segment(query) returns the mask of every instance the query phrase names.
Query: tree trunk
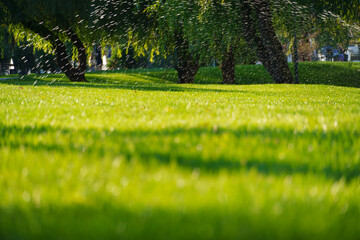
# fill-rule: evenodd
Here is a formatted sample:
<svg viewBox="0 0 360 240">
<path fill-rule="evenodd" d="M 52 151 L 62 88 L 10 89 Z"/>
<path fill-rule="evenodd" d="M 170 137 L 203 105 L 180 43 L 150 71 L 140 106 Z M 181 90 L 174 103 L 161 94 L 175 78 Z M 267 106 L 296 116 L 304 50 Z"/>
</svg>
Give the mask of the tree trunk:
<svg viewBox="0 0 360 240">
<path fill-rule="evenodd" d="M 178 73 L 178 83 L 180 84 L 189 83 L 193 83 L 194 81 L 195 76 L 199 68 L 199 59 L 192 56 L 189 50 L 189 44 L 187 40 L 185 40 L 183 34 L 181 26 L 175 33 L 175 46 L 176 62 L 175 69 Z"/>
<path fill-rule="evenodd" d="M 258 58 L 275 81 L 277 83 L 293 83 L 294 80 L 289 68 L 282 46 L 276 35 L 275 30 L 273 26 L 272 17 L 269 0 L 258 0 L 250 1 L 248 0 L 244 2 L 244 7 L 242 15 L 243 19 L 243 28 L 245 39 L 250 46 L 256 49 Z"/>
<path fill-rule="evenodd" d="M 79 55 L 79 65 L 76 69 L 71 65 L 69 61 L 69 57 L 65 46 L 63 42 L 58 39 L 57 38 L 55 47 L 56 59 L 57 64 L 67 77 L 73 82 L 85 82 L 87 81 L 85 77 L 85 72 L 83 69 L 83 63 Z"/>
<path fill-rule="evenodd" d="M 70 29 L 66 32 L 72 43 L 78 50 L 78 55 L 79 65 L 76 69 L 70 64 L 69 57 L 66 48 L 64 44 L 55 33 L 51 31 L 44 26 L 31 22 L 23 23 L 25 27 L 34 32 L 38 34 L 43 38 L 51 43 L 55 49 L 56 62 L 59 67 L 69 79 L 70 81 L 75 82 L 87 82 L 85 77 L 85 73 L 87 68 L 87 56 L 85 48 L 83 44 L 76 34 Z"/>
<path fill-rule="evenodd" d="M 79 75 L 82 75 L 83 80 L 86 82 L 85 74 L 87 69 L 87 56 L 86 49 L 84 45 L 75 32 L 69 30 L 69 35 L 70 39 L 73 44 L 78 50 L 78 58 L 79 66 L 77 67 L 77 71 Z"/>
<path fill-rule="evenodd" d="M 178 64 L 176 68 L 176 69 L 178 73 L 178 83 L 180 84 L 193 83 L 197 72 L 199 68 L 199 65 L 190 61 L 191 62 L 187 62 L 184 64 Z"/>
<path fill-rule="evenodd" d="M 221 65 L 222 74 L 223 84 L 235 84 L 235 60 L 234 53 L 232 47 L 226 52 L 226 53 L 224 56 L 223 61 Z"/>
</svg>

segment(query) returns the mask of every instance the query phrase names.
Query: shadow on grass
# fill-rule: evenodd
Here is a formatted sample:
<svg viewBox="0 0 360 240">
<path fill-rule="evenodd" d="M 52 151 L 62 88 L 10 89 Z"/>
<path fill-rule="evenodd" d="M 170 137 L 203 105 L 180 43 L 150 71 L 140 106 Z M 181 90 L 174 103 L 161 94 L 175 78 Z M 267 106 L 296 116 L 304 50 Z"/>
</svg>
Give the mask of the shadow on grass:
<svg viewBox="0 0 360 240">
<path fill-rule="evenodd" d="M 244 233 L 238 225 L 235 229 L 239 229 L 236 234 L 227 233 L 223 225 L 228 222 L 221 212 L 204 208 L 200 210 L 195 210 L 188 212 L 169 208 L 163 209 L 150 206 L 146 208 L 140 208 L 136 210 L 117 205 L 111 205 L 111 203 L 107 203 L 109 196 L 104 196 L 97 201 L 97 206 L 87 206 L 79 204 L 73 204 L 69 206 L 52 206 L 49 208 L 39 208 L 33 205 L 28 206 L 26 210 L 20 207 L 0 208 L 0 239 L 92 239 L 96 240 L 101 239 L 209 239 L 209 229 L 211 239 L 221 239 L 234 237 Z M 244 226 L 250 227 L 246 220 L 246 216 L 233 212 L 230 217 L 233 221 L 228 227 L 234 228 L 236 224 L 244 224 Z M 252 234 L 257 233 L 253 230 Z"/>
<path fill-rule="evenodd" d="M 41 126 L 36 128 L 12 126 L 2 126 L 0 132 L 0 147 L 5 146 L 14 149 L 24 148 L 42 152 L 42 151 L 55 152 L 66 154 L 67 152 L 82 153 L 100 159 L 106 156 L 113 158 L 120 154 L 128 159 L 135 157 L 145 164 L 155 161 L 162 164 L 174 164 L 190 170 L 197 169 L 211 173 L 216 173 L 223 170 L 229 171 L 254 170 L 262 174 L 283 176 L 295 174 L 300 174 L 304 175 L 311 174 L 322 176 L 334 180 L 344 179 L 348 181 L 360 178 L 360 165 L 356 163 L 340 163 L 336 156 L 329 155 L 327 165 L 323 164 L 324 152 L 316 155 L 307 153 L 307 145 L 315 141 L 325 146 L 332 144 L 349 147 L 353 144 L 351 140 L 360 138 L 360 133 L 334 132 L 330 131 L 326 133 L 310 132 L 299 133 L 295 135 L 292 130 L 266 129 L 220 129 L 215 132 L 206 128 L 179 128 L 159 130 L 150 130 L 116 131 L 94 129 L 78 130 Z M 215 153 L 216 146 L 204 146 L 209 148 L 210 154 L 206 155 L 197 150 L 197 144 L 201 143 L 201 138 L 206 135 L 209 139 L 214 138 L 221 139 L 224 135 L 240 146 L 224 146 L 220 153 Z M 279 145 L 279 140 L 286 144 L 290 143 L 299 147 L 292 150 L 292 159 L 279 159 L 277 152 L 285 145 Z M 255 152 L 260 149 L 267 149 L 263 155 L 250 154 L 244 157 L 239 150 L 228 151 L 237 148 Z M 190 146 L 174 142 L 174 139 L 184 139 L 189 141 Z M 46 135 L 49 141 L 33 141 L 40 135 Z M 247 140 L 256 141 L 257 146 L 245 146 Z M 59 135 L 65 141 L 59 142 L 55 141 Z M 303 161 L 303 158 L 312 159 L 312 161 Z M 88 139 L 92 139 L 90 145 Z"/>
<path fill-rule="evenodd" d="M 87 239 L 91 240 L 106 239 L 153 239 L 162 240 L 169 239 L 173 240 L 229 239 L 355 239 L 360 234 L 360 230 L 356 226 L 359 214 L 359 210 L 354 207 L 355 203 L 349 203 L 349 208 L 355 209 L 342 214 L 336 214 L 330 215 L 332 221 L 324 221 L 323 217 L 321 202 L 315 204 L 309 203 L 304 203 L 293 200 L 292 205 L 279 215 L 272 214 L 272 208 L 263 209 L 259 212 L 252 212 L 253 206 L 251 202 L 230 207 L 219 204 L 215 206 L 198 206 L 187 209 L 183 206 L 176 206 L 164 208 L 153 205 L 129 207 L 130 203 L 125 205 L 117 203 L 115 197 L 108 193 L 103 193 L 102 197 L 96 200 L 94 204 L 85 204 L 75 203 L 67 205 L 56 204 L 41 206 L 31 203 L 22 204 L 0 208 L 0 238 L 5 240 L 9 239 L 77 239 Z M 319 232 L 318 226 L 322 226 Z"/>
<path fill-rule="evenodd" d="M 360 88 L 360 63 L 336 62 L 302 62 L 299 64 L 300 84 L 330 85 L 337 86 Z M 236 83 L 239 85 L 267 84 L 274 83 L 269 74 L 262 65 L 238 65 L 236 68 Z M 221 72 L 219 68 L 204 67 L 199 70 L 195 79 L 195 83 L 202 84 L 220 84 L 222 77 Z M 159 72 L 153 71 L 146 74 L 149 76 L 153 76 L 172 82 L 176 82 L 176 73 L 170 71 L 165 74 Z M 294 72 L 294 67 L 292 63 L 289 64 L 292 72 Z"/>
<path fill-rule="evenodd" d="M 78 87 L 100 89 L 121 89 L 125 90 L 148 91 L 162 91 L 185 92 L 226 92 L 233 93 L 231 92 L 243 93 L 247 91 L 235 90 L 219 89 L 199 88 L 189 85 L 186 86 L 174 84 L 166 84 L 157 82 L 143 83 L 145 82 L 123 81 L 120 83 L 116 83 L 109 81 L 103 81 L 99 82 L 95 81 L 91 81 L 91 83 L 74 83 L 66 81 L 58 81 L 50 82 L 46 80 L 34 79 L 28 77 L 24 79 L 15 81 L 13 80 L 8 80 L 0 82 L 0 84 L 12 85 L 19 86 L 29 86 L 34 85 L 38 86 L 61 87 Z M 140 79 L 148 79 L 147 77 L 141 76 Z M 34 84 L 35 80 L 37 82 Z"/>
<path fill-rule="evenodd" d="M 177 72 L 171 69 L 138 69 L 134 70 L 113 71 L 88 73 L 87 76 L 91 83 L 71 83 L 62 75 L 27 76 L 22 80 L 8 80 L 0 81 L 1 84 L 33 85 L 36 79 L 36 85 L 63 86 L 102 88 L 114 88 L 150 91 L 187 91 L 191 89 L 202 91 L 227 91 L 225 90 L 211 90 L 198 88 L 184 87 L 174 84 L 177 80 Z M 302 62 L 299 68 L 301 84 L 311 84 L 341 86 L 346 87 L 360 88 L 360 63 L 334 62 Z M 241 85 L 268 84 L 275 83 L 262 65 L 240 65 L 236 67 L 236 84 Z M 195 78 L 195 83 L 200 84 L 221 84 L 221 71 L 216 67 L 204 67 L 199 70 Z M 293 63 L 290 66 L 293 72 Z"/>
<path fill-rule="evenodd" d="M 106 190 L 106 179 L 103 188 L 98 191 L 90 186 L 74 187 L 64 192 L 64 197 L 59 199 L 49 191 L 45 193 L 43 198 L 36 198 L 36 191 L 47 191 L 48 187 L 57 188 L 39 177 L 45 186 L 37 185 L 31 186 L 29 202 L 23 201 L 20 193 L 16 192 L 19 198 L 9 204 L 0 205 L 0 239 L 45 239 L 156 239 L 160 240 L 171 239 L 305 239 L 355 239 L 360 233 L 358 226 L 360 211 L 357 201 L 353 198 L 346 203 L 346 212 L 340 212 L 338 208 L 343 204 L 329 199 L 310 198 L 308 193 L 304 191 L 304 196 L 289 196 L 285 199 L 276 194 L 264 194 L 266 185 L 250 191 L 245 188 L 233 190 L 239 193 L 229 197 L 231 201 L 221 203 L 218 199 L 227 195 L 220 191 L 210 197 L 201 195 L 196 189 L 183 194 L 191 194 L 195 202 L 183 201 L 174 198 L 182 197 L 183 192 L 176 188 L 162 192 L 157 190 L 153 199 L 142 199 L 143 193 L 134 191 L 130 198 L 124 197 L 125 191 L 116 194 Z M 322 166 L 319 159 L 304 164 L 298 159 L 280 159 L 271 154 L 258 158 L 249 158 L 244 161 L 236 154 L 228 153 L 229 147 L 222 154 L 205 156 L 181 143 L 175 144 L 173 139 L 186 137 L 190 144 L 196 145 L 205 136 L 219 138 L 225 136 L 237 144 L 240 139 L 256 138 L 260 148 L 282 148 L 281 141 L 287 141 L 295 144 L 314 140 L 324 145 L 331 143 L 336 146 L 360 137 L 360 132 L 305 132 L 294 135 L 291 130 L 279 129 L 220 129 L 216 131 L 206 128 L 172 128 L 161 130 L 111 130 L 89 129 L 75 130 L 48 126 L 26 127 L 0 125 L 0 148 L 31 150 L 39 154 L 56 152 L 66 157 L 68 152 L 94 157 L 92 159 L 85 157 L 87 165 L 94 161 L 104 161 L 123 155 L 128 160 L 136 156 L 139 160 L 138 164 L 150 165 L 154 161 L 161 165 L 177 164 L 181 168 L 191 171 L 195 169 L 207 173 L 212 173 L 256 170 L 262 174 L 271 176 L 304 175 L 324 176 L 332 180 L 343 178 L 349 181 L 360 178 L 360 165 L 349 168 L 337 166 L 338 160 L 334 155 L 334 165 Z M 259 208 L 255 202 L 257 197 L 264 198 L 264 206 Z M 11 184 L 5 186 L 5 194 L 14 191 Z M 239 149 L 252 150 L 246 145 L 239 145 Z M 270 139 L 267 146 L 262 145 L 266 137 Z M 311 190 L 313 178 L 306 183 Z M 281 212 L 273 210 L 280 204 Z M 305 152 L 299 151 L 300 159 Z M 83 153 L 84 145 L 89 149 Z M 26 187 L 15 191 L 26 191 Z M 21 168 L 21 164 L 13 163 Z"/>
</svg>

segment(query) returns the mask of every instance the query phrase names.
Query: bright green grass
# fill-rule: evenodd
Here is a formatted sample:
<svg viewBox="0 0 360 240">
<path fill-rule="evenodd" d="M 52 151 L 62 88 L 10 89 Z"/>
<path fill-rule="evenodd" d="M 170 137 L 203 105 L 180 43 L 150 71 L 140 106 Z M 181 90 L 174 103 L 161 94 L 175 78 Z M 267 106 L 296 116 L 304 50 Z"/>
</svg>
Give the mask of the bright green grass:
<svg viewBox="0 0 360 240">
<path fill-rule="evenodd" d="M 303 64 L 302 83 L 322 83 L 328 85 L 247 85 L 227 86 L 212 84 L 176 85 L 174 72 L 162 70 L 142 70 L 103 74 L 99 73 L 88 74 L 89 83 L 69 83 L 60 75 L 52 75 L 42 79 L 33 75 L 20 80 L 0 80 L 0 239 L 358 239 L 360 235 L 360 95 L 358 70 L 360 65 L 336 64 Z M 250 80 L 257 84 L 270 81 L 261 66 L 238 67 L 238 82 L 248 84 Z M 201 69 L 196 82 L 217 83 L 220 75 L 216 69 Z"/>
</svg>

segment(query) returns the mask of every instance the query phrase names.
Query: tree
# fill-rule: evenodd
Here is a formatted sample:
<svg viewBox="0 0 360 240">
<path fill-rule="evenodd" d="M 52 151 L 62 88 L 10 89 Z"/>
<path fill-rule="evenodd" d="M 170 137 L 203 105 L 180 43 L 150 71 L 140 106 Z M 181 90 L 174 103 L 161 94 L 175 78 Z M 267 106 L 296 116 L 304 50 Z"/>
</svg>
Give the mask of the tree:
<svg viewBox="0 0 360 240">
<path fill-rule="evenodd" d="M 310 59 L 313 51 L 316 49 L 326 46 L 330 46 L 337 48 L 347 49 L 350 40 L 360 32 L 356 25 L 350 24 L 343 18 L 341 16 L 328 11 L 327 9 L 332 9 L 326 4 L 322 5 L 318 2 L 314 1 L 310 3 L 302 1 L 274 0 L 274 15 L 276 20 L 275 23 L 277 29 L 280 29 L 279 35 L 282 41 L 288 43 L 292 41 L 295 52 L 295 46 L 299 45 L 299 57 L 303 59 Z M 295 42 L 294 36 L 300 37 Z"/>
<path fill-rule="evenodd" d="M 241 19 L 234 11 L 234 9 L 231 3 L 217 1 L 215 0 L 210 1 L 202 2 L 202 8 L 200 13 L 198 13 L 200 20 L 198 25 L 193 26 L 192 34 L 190 36 L 194 42 L 199 43 L 198 48 L 202 58 L 208 60 L 213 58 L 218 59 L 221 64 L 220 67 L 222 74 L 223 84 L 235 84 L 235 65 L 237 57 L 242 57 L 238 50 L 241 45 L 241 41 L 243 38 L 241 31 Z"/>
<path fill-rule="evenodd" d="M 171 0 L 165 1 L 157 0 L 119 1 L 115 1 L 95 0 L 96 6 L 92 16 L 100 16 L 99 20 L 95 24 L 103 29 L 102 38 L 106 44 L 112 45 L 118 49 L 120 53 L 125 49 L 133 48 L 137 56 L 141 56 L 150 55 L 150 60 L 153 60 L 156 55 L 162 54 L 165 58 L 170 55 L 174 55 L 174 67 L 178 73 L 178 83 L 192 83 L 196 73 L 200 66 L 199 57 L 195 51 L 193 43 L 190 42 L 187 35 L 186 28 L 189 24 L 188 20 L 189 12 L 195 10 L 196 3 L 191 1 Z M 107 15 L 102 15 L 105 11 Z"/>
<path fill-rule="evenodd" d="M 85 74 L 87 67 L 87 56 L 86 49 L 80 37 L 84 32 L 89 23 L 87 16 L 89 16 L 90 2 L 85 0 L 74 1 L 68 0 L 63 1 L 57 0 L 0 0 L 0 7 L 5 14 L 1 20 L 9 25 L 15 26 L 15 28 L 23 28 L 36 34 L 51 44 L 55 53 L 57 63 L 60 68 L 71 81 L 83 82 L 86 81 Z M 78 62 L 78 67 L 73 67 L 70 63 L 69 55 L 66 49 L 65 42 L 67 41 L 71 42 L 76 50 Z"/>
<path fill-rule="evenodd" d="M 140 27 L 136 24 L 129 28 L 131 33 L 128 37 L 137 51 L 141 53 L 150 49 L 151 53 L 160 53 L 165 55 L 174 54 L 176 59 L 175 69 L 178 71 L 178 83 L 192 83 L 204 54 L 201 54 L 201 49 L 207 49 L 208 40 L 202 41 L 198 33 L 203 33 L 204 28 L 199 21 L 200 5 L 203 1 L 168 0 L 158 1 L 138 1 L 132 4 L 128 2 L 120 3 L 112 9 L 124 9 L 121 5 L 127 6 L 127 12 L 138 9 L 142 9 L 147 6 L 147 22 L 151 25 L 144 28 Z M 292 83 L 293 79 L 286 60 L 285 54 L 283 53 L 282 46 L 276 35 L 273 23 L 270 0 L 242 1 L 229 0 L 217 1 L 214 0 L 213 3 L 218 9 L 226 7 L 226 11 L 230 9 L 233 13 L 219 20 L 224 23 L 224 18 L 228 20 L 235 16 L 235 21 L 239 21 L 243 31 L 234 29 L 235 34 L 229 34 L 225 33 L 223 38 L 219 41 L 226 47 L 226 51 L 222 55 L 224 82 L 233 83 L 234 75 L 234 54 L 239 36 L 243 36 L 251 48 L 256 49 L 257 55 L 276 82 L 281 83 Z M 231 29 L 232 23 L 226 20 L 226 28 Z M 235 35 L 235 39 L 228 42 L 224 41 L 227 38 L 232 40 Z M 194 26 L 201 26 L 200 28 L 194 28 Z M 140 10 L 138 15 L 142 16 Z M 98 8 L 97 12 L 102 12 Z M 216 36 L 214 42 L 217 41 Z"/>
<path fill-rule="evenodd" d="M 239 14 L 242 14 L 243 30 L 247 43 L 251 46 L 256 49 L 258 58 L 275 81 L 277 83 L 293 83 L 294 80 L 289 68 L 282 46 L 276 34 L 273 22 L 270 0 L 256 0 L 252 1 L 244 0 L 240 9 L 243 11 Z"/>
<path fill-rule="evenodd" d="M 200 2 L 208 7 L 210 5 L 214 6 L 214 14 L 207 20 L 213 24 L 220 30 L 219 35 L 223 40 L 217 43 L 217 46 L 221 45 L 226 46 L 227 51 L 222 53 L 223 57 L 222 62 L 223 77 L 224 81 L 229 83 L 233 82 L 234 76 L 234 57 L 239 43 L 243 38 L 247 43 L 248 47 L 255 50 L 258 58 L 272 77 L 278 83 L 293 83 L 293 78 L 287 63 L 286 57 L 283 51 L 282 45 L 277 36 L 272 12 L 272 2 L 269 0 L 256 0 L 252 1 L 246 0 L 241 1 L 231 0 L 225 0 L 221 1 L 217 0 L 202 0 Z M 216 10 L 216 8 L 223 9 L 222 12 Z M 218 36 L 213 39 L 219 39 Z"/>
<path fill-rule="evenodd" d="M 174 54 L 175 58 L 175 68 L 178 73 L 178 83 L 192 83 L 200 65 L 208 63 L 216 59 L 220 61 L 224 84 L 231 84 L 235 83 L 235 64 L 236 58 L 239 54 L 238 49 L 242 38 L 240 18 L 234 14 L 234 10 L 230 4 L 214 0 L 205 2 L 199 1 L 169 0 L 167 1 L 157 1 L 149 7 L 149 15 L 155 18 L 156 26 L 153 31 L 150 45 L 155 46 L 157 53 L 167 55 Z"/>
<path fill-rule="evenodd" d="M 199 24 L 197 19 L 200 7 L 195 1 L 175 0 L 170 0 L 166 1 L 155 1 L 147 7 L 147 17 L 152 20 L 153 24 L 143 39 L 143 44 L 142 48 L 146 50 L 151 45 L 150 55 L 159 54 L 163 54 L 165 57 L 169 55 L 174 55 L 174 67 L 178 74 L 178 83 L 193 83 L 196 74 L 200 66 L 200 55 L 195 43 L 190 38 L 192 26 Z"/>
</svg>

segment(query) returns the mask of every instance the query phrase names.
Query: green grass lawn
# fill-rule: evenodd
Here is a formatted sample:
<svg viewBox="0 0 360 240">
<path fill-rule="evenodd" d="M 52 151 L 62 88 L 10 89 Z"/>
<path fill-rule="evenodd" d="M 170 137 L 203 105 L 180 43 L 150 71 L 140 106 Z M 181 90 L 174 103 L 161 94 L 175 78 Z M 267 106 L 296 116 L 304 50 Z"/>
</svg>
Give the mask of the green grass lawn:
<svg viewBox="0 0 360 240">
<path fill-rule="evenodd" d="M 360 64 L 336 63 L 300 64 L 301 85 L 282 85 L 266 84 L 272 81 L 261 66 L 238 66 L 236 79 L 240 85 L 230 86 L 219 85 L 221 74 L 218 69 L 201 68 L 194 85 L 176 85 L 176 72 L 169 70 L 137 70 L 88 74 L 89 83 L 70 83 L 61 75 L 27 76 L 17 80 L 0 80 L 0 239 L 360 239 Z"/>
</svg>

